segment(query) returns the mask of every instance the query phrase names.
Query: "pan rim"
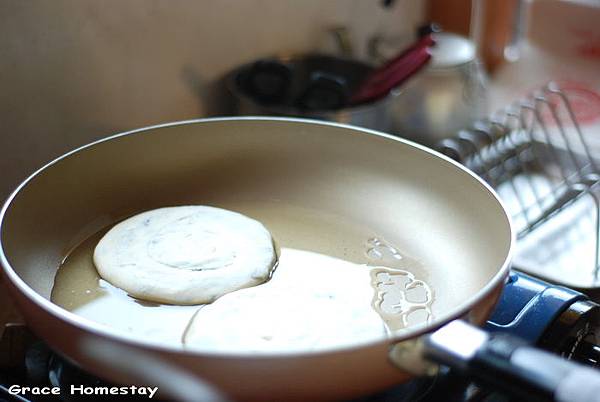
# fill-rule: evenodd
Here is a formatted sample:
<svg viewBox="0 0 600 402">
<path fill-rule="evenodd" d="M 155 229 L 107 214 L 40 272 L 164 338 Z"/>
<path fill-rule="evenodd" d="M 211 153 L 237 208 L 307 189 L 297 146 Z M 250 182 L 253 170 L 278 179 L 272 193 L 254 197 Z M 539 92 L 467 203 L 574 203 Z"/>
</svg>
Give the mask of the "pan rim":
<svg viewBox="0 0 600 402">
<path fill-rule="evenodd" d="M 516 242 L 516 235 L 512 221 L 503 202 L 492 187 L 467 168 L 448 157 L 423 145 L 390 134 L 351 125 L 304 118 L 265 116 L 238 116 L 234 117 L 216 117 L 193 119 L 164 123 L 135 129 L 115 134 L 83 145 L 65 153 L 45 164 L 21 182 L 5 201 L 0 212 L 0 264 L 4 275 L 16 289 L 22 293 L 28 300 L 49 314 L 86 333 L 105 338 L 109 340 L 159 352 L 190 356 L 222 358 L 241 358 L 264 359 L 314 356 L 338 353 L 397 343 L 432 332 L 449 322 L 464 316 L 490 294 L 508 274 Z M 187 349 L 181 346 L 169 345 L 146 339 L 134 338 L 71 312 L 53 303 L 31 288 L 17 273 L 9 262 L 4 250 L 3 239 L 3 230 L 5 217 L 15 198 L 33 179 L 49 168 L 72 155 L 107 141 L 112 141 L 124 136 L 133 135 L 156 129 L 202 123 L 223 122 L 229 121 L 292 122 L 342 128 L 361 132 L 394 141 L 400 142 L 428 155 L 436 157 L 465 174 L 478 183 L 499 206 L 507 226 L 510 239 L 504 260 L 498 270 L 490 280 L 466 301 L 434 319 L 429 323 L 412 326 L 399 334 L 382 339 L 313 351 L 241 352 L 237 351 L 233 352 Z"/>
</svg>

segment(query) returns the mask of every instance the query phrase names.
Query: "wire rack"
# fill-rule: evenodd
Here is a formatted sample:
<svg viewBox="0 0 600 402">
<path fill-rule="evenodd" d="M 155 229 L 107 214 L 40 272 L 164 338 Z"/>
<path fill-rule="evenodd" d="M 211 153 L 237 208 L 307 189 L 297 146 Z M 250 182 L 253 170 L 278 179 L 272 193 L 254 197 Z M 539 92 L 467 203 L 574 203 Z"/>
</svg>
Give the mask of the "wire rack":
<svg viewBox="0 0 600 402">
<path fill-rule="evenodd" d="M 599 266 L 600 258 L 600 176 L 594 150 L 590 145 L 591 133 L 583 130 L 576 118 L 570 95 L 553 82 L 474 125 L 471 129 L 460 131 L 456 137 L 444 140 L 436 146 L 439 151 L 462 163 L 485 179 L 497 191 L 511 214 L 518 233 L 517 251 L 514 264 L 521 269 L 556 282 L 579 288 L 600 288 Z"/>
</svg>

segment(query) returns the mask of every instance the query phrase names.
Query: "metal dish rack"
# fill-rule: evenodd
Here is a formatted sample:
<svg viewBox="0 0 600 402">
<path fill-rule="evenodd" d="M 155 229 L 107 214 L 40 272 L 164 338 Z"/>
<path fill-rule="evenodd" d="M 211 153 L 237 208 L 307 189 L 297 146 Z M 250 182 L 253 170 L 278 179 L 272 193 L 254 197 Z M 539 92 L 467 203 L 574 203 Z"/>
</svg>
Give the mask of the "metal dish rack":
<svg viewBox="0 0 600 402">
<path fill-rule="evenodd" d="M 471 129 L 460 131 L 456 137 L 444 140 L 436 146 L 439 151 L 462 163 L 485 179 L 499 194 L 513 218 L 513 222 L 518 234 L 517 250 L 514 261 L 516 267 L 551 281 L 582 289 L 600 288 L 600 172 L 590 142 L 592 133 L 583 131 L 589 127 L 578 123 L 568 91 L 563 91 L 553 82 L 474 125 Z"/>
</svg>

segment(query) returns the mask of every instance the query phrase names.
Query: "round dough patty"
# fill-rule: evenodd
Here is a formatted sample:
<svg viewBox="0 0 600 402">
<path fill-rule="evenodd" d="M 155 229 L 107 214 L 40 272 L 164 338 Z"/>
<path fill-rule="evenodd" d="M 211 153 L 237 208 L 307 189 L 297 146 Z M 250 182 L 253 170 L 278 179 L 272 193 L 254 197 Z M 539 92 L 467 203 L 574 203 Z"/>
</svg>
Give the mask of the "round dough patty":
<svg viewBox="0 0 600 402">
<path fill-rule="evenodd" d="M 104 279 L 135 297 L 146 300 L 172 304 L 186 305 L 208 303 L 225 294 L 243 288 L 258 285 L 268 279 L 275 264 L 277 256 L 270 233 L 260 222 L 235 212 L 209 206 L 180 206 L 156 209 L 130 217 L 111 228 L 99 242 L 94 251 L 94 262 L 100 276 Z"/>
<path fill-rule="evenodd" d="M 282 248 L 278 267 L 270 281 L 259 286 L 239 290 L 226 295 L 209 305 L 202 306 L 193 318 L 184 335 L 184 347 L 198 351 L 243 353 L 304 352 L 351 346 L 385 338 L 388 334 L 384 322 L 372 306 L 374 294 L 369 268 L 324 255 L 301 250 Z"/>
</svg>

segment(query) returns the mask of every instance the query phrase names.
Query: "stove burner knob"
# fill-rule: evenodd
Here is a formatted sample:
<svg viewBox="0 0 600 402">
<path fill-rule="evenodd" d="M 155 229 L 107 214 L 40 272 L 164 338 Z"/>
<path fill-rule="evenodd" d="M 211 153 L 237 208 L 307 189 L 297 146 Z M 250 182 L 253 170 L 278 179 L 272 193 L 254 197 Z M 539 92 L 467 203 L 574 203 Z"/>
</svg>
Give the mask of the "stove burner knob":
<svg viewBox="0 0 600 402">
<path fill-rule="evenodd" d="M 600 305 L 592 301 L 584 294 L 562 286 L 554 285 L 513 270 L 510 275 L 499 302 L 485 328 L 493 332 L 515 335 L 546 350 L 554 352 L 566 358 L 595 366 L 600 366 L 600 353 L 599 338 L 595 335 L 600 333 Z"/>
<path fill-rule="evenodd" d="M 590 300 L 578 300 L 569 305 L 552 323 L 544 333 L 538 343 L 540 347 L 556 352 L 567 358 L 591 365 L 597 366 L 600 361 L 600 349 L 596 335 L 600 322 L 600 305 Z"/>
</svg>

